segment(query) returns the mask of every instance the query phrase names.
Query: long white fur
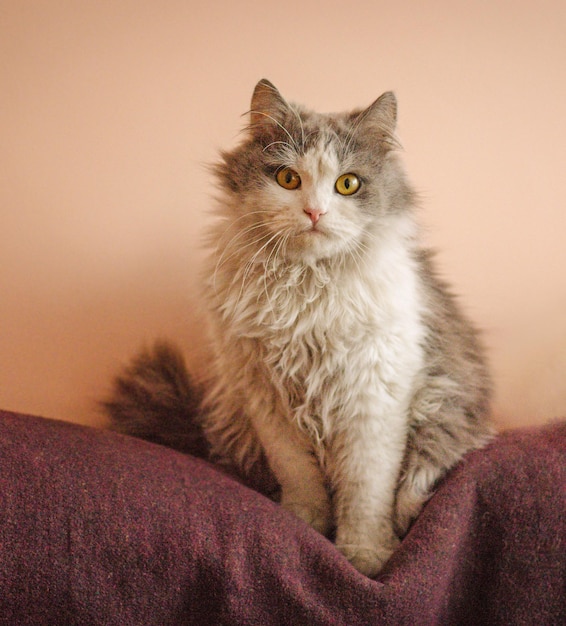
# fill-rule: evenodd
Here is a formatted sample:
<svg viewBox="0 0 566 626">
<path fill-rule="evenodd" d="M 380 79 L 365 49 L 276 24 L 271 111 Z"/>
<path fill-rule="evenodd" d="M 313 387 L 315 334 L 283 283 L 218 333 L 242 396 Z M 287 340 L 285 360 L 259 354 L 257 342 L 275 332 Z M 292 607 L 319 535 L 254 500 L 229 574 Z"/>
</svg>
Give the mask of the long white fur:
<svg viewBox="0 0 566 626">
<path fill-rule="evenodd" d="M 361 219 L 354 200 L 334 193 L 334 182 L 343 172 L 335 154 L 320 144 L 293 163 L 303 182 L 300 190 L 285 190 L 274 181 L 254 198 L 255 206 L 232 206 L 226 197 L 214 237 L 223 243 L 210 260 L 208 294 L 215 347 L 211 378 L 214 382 L 207 397 L 207 434 L 216 456 L 238 457 L 243 467 L 255 461 L 262 449 L 282 488 L 282 504 L 326 534 L 334 523 L 337 527 L 336 544 L 362 573 L 376 574 L 397 543 L 392 521 L 395 489 L 406 443 L 407 413 L 416 377 L 422 368 L 423 304 L 412 248 L 415 227 L 410 215 L 389 215 L 378 222 Z M 250 227 L 251 245 L 241 239 L 242 222 L 260 210 L 264 226 Z M 324 213 L 315 231 L 305 208 L 316 207 Z M 327 487 L 333 491 L 333 514 Z"/>
<path fill-rule="evenodd" d="M 361 573 L 376 575 L 432 493 L 438 480 L 469 451 L 484 445 L 494 436 L 489 417 L 490 379 L 481 342 L 444 283 L 436 275 L 428 252 L 420 248 L 414 216 L 414 196 L 395 151 L 396 99 L 386 92 L 365 110 L 325 116 L 287 103 L 269 81 L 261 80 L 254 91 L 248 134 L 240 146 L 225 154 L 216 169 L 222 193 L 210 235 L 211 251 L 204 272 L 211 361 L 199 386 L 193 386 L 179 350 L 162 342 L 138 355 L 115 381 L 114 396 L 104 403 L 117 429 L 182 449 L 210 448 L 211 459 L 238 470 L 253 483 L 267 462 L 281 487 L 281 504 L 325 534 L 335 529 L 337 546 Z M 342 197 L 334 185 L 342 174 L 357 174 L 362 184 L 357 194 Z M 277 184 L 278 167 L 295 169 L 302 183 L 292 191 Z"/>
</svg>

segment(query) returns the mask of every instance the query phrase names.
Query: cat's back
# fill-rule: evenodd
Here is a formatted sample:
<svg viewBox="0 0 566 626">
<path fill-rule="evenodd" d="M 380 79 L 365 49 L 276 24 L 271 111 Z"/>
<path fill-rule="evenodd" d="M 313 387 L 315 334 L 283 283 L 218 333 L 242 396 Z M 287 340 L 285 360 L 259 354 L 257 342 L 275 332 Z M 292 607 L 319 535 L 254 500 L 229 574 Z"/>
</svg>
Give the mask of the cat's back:
<svg viewBox="0 0 566 626">
<path fill-rule="evenodd" d="M 445 400 L 450 397 L 455 411 L 457 407 L 463 408 L 468 420 L 480 422 L 487 425 L 492 387 L 492 383 L 482 334 L 469 318 L 460 301 L 453 292 L 448 283 L 439 276 L 434 263 L 434 252 L 423 249 L 416 252 L 416 258 L 419 265 L 419 279 L 423 295 L 424 353 L 424 385 L 441 391 Z"/>
</svg>

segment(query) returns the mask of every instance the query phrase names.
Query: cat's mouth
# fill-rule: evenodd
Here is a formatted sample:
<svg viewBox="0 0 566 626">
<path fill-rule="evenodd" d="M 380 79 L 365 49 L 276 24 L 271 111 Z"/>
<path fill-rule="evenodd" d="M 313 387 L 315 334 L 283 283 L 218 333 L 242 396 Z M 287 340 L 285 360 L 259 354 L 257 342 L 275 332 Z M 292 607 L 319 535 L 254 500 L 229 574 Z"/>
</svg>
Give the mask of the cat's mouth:
<svg viewBox="0 0 566 626">
<path fill-rule="evenodd" d="M 301 228 L 294 233 L 293 238 L 308 238 L 313 237 L 317 238 L 322 237 L 327 237 L 328 233 L 326 229 L 322 228 L 318 225 L 312 225 L 307 227 Z"/>
<path fill-rule="evenodd" d="M 315 236 L 327 236 L 328 234 L 324 228 L 318 224 L 313 224 L 303 230 L 301 234 L 305 234 Z"/>
<path fill-rule="evenodd" d="M 321 229 L 316 226 L 313 226 L 306 231 L 314 236 L 318 236 L 327 235 Z"/>
</svg>

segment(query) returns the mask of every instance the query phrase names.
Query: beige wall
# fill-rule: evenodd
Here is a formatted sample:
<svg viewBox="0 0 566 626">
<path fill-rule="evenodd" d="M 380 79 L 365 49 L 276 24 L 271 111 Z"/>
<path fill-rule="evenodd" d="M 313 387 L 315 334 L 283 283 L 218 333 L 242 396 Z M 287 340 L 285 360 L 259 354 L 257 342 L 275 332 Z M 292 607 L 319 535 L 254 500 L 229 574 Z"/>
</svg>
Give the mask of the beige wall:
<svg viewBox="0 0 566 626">
<path fill-rule="evenodd" d="M 142 343 L 160 335 L 171 336 L 189 349 L 201 334 L 194 312 L 200 236 L 213 188 L 204 164 L 214 158 L 216 148 L 235 142 L 253 85 L 266 75 L 289 97 L 326 111 L 368 104 L 385 89 L 395 89 L 400 103 L 400 134 L 409 171 L 423 198 L 422 217 L 429 241 L 441 250 L 439 258 L 444 274 L 454 283 L 469 312 L 485 329 L 497 383 L 496 413 L 503 426 L 540 422 L 566 411 L 566 36 L 566 4 L 561 0 L 453 1 L 410 2 L 289 0 L 285 2 L 160 0 L 154 1 L 0 0 L 0 407 L 87 423 L 101 423 L 94 406 L 116 367 Z"/>
</svg>

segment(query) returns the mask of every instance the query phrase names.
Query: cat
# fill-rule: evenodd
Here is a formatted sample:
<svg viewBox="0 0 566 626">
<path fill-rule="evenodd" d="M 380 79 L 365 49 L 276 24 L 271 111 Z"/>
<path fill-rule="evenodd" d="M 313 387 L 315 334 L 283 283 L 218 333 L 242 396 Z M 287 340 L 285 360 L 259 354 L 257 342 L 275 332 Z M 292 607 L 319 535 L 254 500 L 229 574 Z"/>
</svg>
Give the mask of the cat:
<svg viewBox="0 0 566 626">
<path fill-rule="evenodd" d="M 379 573 L 443 476 L 470 450 L 484 446 L 495 434 L 489 411 L 491 383 L 479 335 L 462 313 L 446 285 L 436 277 L 430 252 L 421 246 L 415 214 L 416 196 L 403 173 L 396 134 L 397 103 L 394 94 L 388 91 L 367 108 L 339 114 L 321 114 L 287 102 L 273 84 L 263 78 L 254 89 L 246 134 L 237 148 L 224 152 L 214 170 L 222 192 L 208 240 L 210 251 L 204 270 L 204 297 L 209 325 L 211 361 L 199 387 L 193 383 L 176 348 L 162 343 L 142 353 L 115 381 L 114 395 L 105 404 L 116 429 L 182 449 L 192 435 L 212 461 L 235 468 L 249 480 L 265 464 L 280 486 L 280 504 L 324 534 L 333 536 L 336 546 L 358 571 L 372 578 Z"/>
</svg>

